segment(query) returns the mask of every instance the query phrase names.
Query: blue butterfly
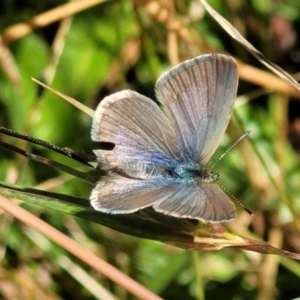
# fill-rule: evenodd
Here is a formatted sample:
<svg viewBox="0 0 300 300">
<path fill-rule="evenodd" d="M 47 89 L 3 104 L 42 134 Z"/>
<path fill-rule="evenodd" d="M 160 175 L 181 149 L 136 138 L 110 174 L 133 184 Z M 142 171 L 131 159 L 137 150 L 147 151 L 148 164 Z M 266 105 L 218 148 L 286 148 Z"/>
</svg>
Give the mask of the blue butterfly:
<svg viewBox="0 0 300 300">
<path fill-rule="evenodd" d="M 238 76 L 236 62 L 232 57 L 219 54 L 209 54 L 185 61 L 160 77 L 156 84 L 156 94 L 160 106 L 150 99 L 131 90 L 124 90 L 104 98 L 95 111 L 92 127 L 92 140 L 100 142 L 109 142 L 115 145 L 114 150 L 95 150 L 98 160 L 105 163 L 111 171 L 108 177 L 98 182 L 91 194 L 91 205 L 97 210 L 108 213 L 118 214 L 131 213 L 147 207 L 152 207 L 155 211 L 176 217 L 197 219 L 208 222 L 220 222 L 232 220 L 237 215 L 234 204 L 215 182 L 220 176 L 204 167 L 214 153 L 227 127 L 233 109 L 238 83 Z"/>
</svg>

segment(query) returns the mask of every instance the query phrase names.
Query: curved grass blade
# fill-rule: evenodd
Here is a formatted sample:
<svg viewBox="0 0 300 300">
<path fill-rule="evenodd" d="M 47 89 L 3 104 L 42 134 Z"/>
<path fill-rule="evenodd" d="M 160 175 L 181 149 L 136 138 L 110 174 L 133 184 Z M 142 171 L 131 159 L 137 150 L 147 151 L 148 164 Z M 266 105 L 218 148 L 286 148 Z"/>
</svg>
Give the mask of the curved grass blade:
<svg viewBox="0 0 300 300">
<path fill-rule="evenodd" d="M 33 204 L 39 205 L 76 216 L 97 223 L 126 234 L 141 238 L 163 242 L 187 250 L 198 250 L 207 251 L 218 250 L 227 247 L 237 247 L 245 250 L 268 254 L 272 254 L 284 256 L 300 260 L 300 254 L 290 252 L 278 249 L 266 243 L 259 241 L 239 236 L 228 231 L 221 224 L 215 223 L 206 223 L 195 220 L 172 217 L 155 212 L 152 208 L 148 208 L 136 213 L 117 215 L 102 213 L 93 209 L 88 200 L 71 196 L 43 191 L 27 188 L 20 188 L 0 182 L 0 194 L 9 197 L 17 198 Z"/>
<path fill-rule="evenodd" d="M 240 34 L 234 26 L 233 26 L 222 16 L 216 11 L 204 0 L 200 0 L 201 4 L 204 6 L 207 11 L 218 23 L 232 38 L 238 42 L 244 47 L 263 64 L 268 68 L 273 71 L 276 75 L 288 82 L 298 90 L 300 90 L 300 84 L 289 74 L 277 65 L 269 60 L 259 51 Z"/>
</svg>

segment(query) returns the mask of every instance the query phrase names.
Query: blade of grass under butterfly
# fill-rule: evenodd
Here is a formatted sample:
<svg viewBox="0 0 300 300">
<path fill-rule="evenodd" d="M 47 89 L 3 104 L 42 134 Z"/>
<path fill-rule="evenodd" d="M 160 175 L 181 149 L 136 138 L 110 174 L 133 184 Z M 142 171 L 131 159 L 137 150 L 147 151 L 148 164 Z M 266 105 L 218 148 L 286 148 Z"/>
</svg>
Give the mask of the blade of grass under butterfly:
<svg viewBox="0 0 300 300">
<path fill-rule="evenodd" d="M 10 198 L 16 198 L 32 204 L 38 205 L 86 219 L 118 231 L 132 236 L 164 242 L 185 249 L 190 249 L 197 250 L 200 246 L 200 239 L 198 236 L 196 243 L 194 235 L 199 234 L 204 238 L 204 246 L 212 250 L 220 249 L 226 246 L 238 244 L 241 245 L 243 239 L 233 235 L 230 239 L 218 238 L 217 234 L 209 228 L 206 228 L 206 224 L 193 220 L 170 217 L 157 213 L 151 209 L 147 209 L 139 213 L 125 214 L 119 215 L 102 213 L 91 208 L 88 200 L 76 197 L 28 188 L 20 188 L 15 186 L 0 182 L 0 194 Z M 214 248 L 214 239 L 217 242 Z"/>
<path fill-rule="evenodd" d="M 89 201 L 85 199 L 67 195 L 55 193 L 29 188 L 22 188 L 0 182 L 0 194 L 10 198 L 16 198 L 32 204 L 38 205 L 86 219 L 103 225 L 126 234 L 138 237 L 161 241 L 173 241 L 180 240 L 182 243 L 185 242 L 191 241 L 191 237 L 178 231 L 177 228 L 171 229 L 172 224 L 163 225 L 154 220 L 150 217 L 139 213 L 118 215 L 102 213 L 93 209 L 90 205 Z M 189 225 L 189 222 L 183 219 L 182 223 Z"/>
<path fill-rule="evenodd" d="M 142 238 L 154 240 L 166 243 L 187 250 L 197 250 L 208 251 L 221 249 L 225 247 L 238 247 L 245 250 L 268 254 L 272 254 L 284 256 L 300 260 L 300 254 L 293 253 L 281 250 L 274 247 L 263 242 L 239 236 L 229 232 L 221 224 L 205 223 L 193 220 L 171 217 L 156 212 L 152 209 L 146 209 L 137 213 L 129 214 L 117 215 L 102 213 L 91 208 L 88 200 L 76 197 L 26 188 L 20 188 L 0 182 L 0 194 L 9 197 L 21 199 L 29 203 L 40 205 L 92 221 L 126 234 Z"/>
</svg>

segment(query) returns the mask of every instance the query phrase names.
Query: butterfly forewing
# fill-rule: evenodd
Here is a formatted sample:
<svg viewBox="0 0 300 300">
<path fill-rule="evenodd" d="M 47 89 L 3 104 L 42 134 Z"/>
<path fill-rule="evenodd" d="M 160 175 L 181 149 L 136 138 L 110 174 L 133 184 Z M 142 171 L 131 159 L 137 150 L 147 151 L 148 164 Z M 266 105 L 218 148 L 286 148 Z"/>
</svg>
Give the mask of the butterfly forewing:
<svg viewBox="0 0 300 300">
<path fill-rule="evenodd" d="M 167 166 L 171 164 L 174 165 L 179 155 L 179 149 L 174 129 L 172 127 L 170 122 L 155 102 L 148 98 L 130 90 L 126 90 L 114 94 L 105 98 L 100 104 L 97 109 L 93 120 L 92 131 L 92 138 L 94 141 L 115 143 L 115 147 L 112 151 L 98 150 L 95 151 L 98 157 L 104 158 L 109 164 L 118 166 L 128 163 L 145 162 Z"/>
<path fill-rule="evenodd" d="M 235 62 L 231 57 L 218 54 L 204 55 L 194 59 L 189 60 L 174 68 L 159 79 L 156 85 L 156 91 L 158 99 L 162 103 L 164 110 L 169 117 L 176 131 L 186 162 L 194 162 L 204 166 L 208 161 L 215 151 L 226 129 L 232 112 L 237 88 L 238 80 L 237 67 Z"/>
</svg>

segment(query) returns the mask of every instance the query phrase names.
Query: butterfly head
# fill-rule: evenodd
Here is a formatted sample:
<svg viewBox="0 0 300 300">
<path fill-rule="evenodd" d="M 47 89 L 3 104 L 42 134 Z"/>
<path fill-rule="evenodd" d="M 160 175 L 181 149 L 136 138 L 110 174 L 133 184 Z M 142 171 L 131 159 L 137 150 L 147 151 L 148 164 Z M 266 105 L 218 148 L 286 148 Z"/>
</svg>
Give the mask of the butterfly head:
<svg viewBox="0 0 300 300">
<path fill-rule="evenodd" d="M 203 168 L 201 174 L 201 178 L 202 182 L 204 182 L 209 183 L 218 181 L 219 177 L 220 177 L 219 173 L 215 173 L 210 170 L 211 169 Z"/>
</svg>

